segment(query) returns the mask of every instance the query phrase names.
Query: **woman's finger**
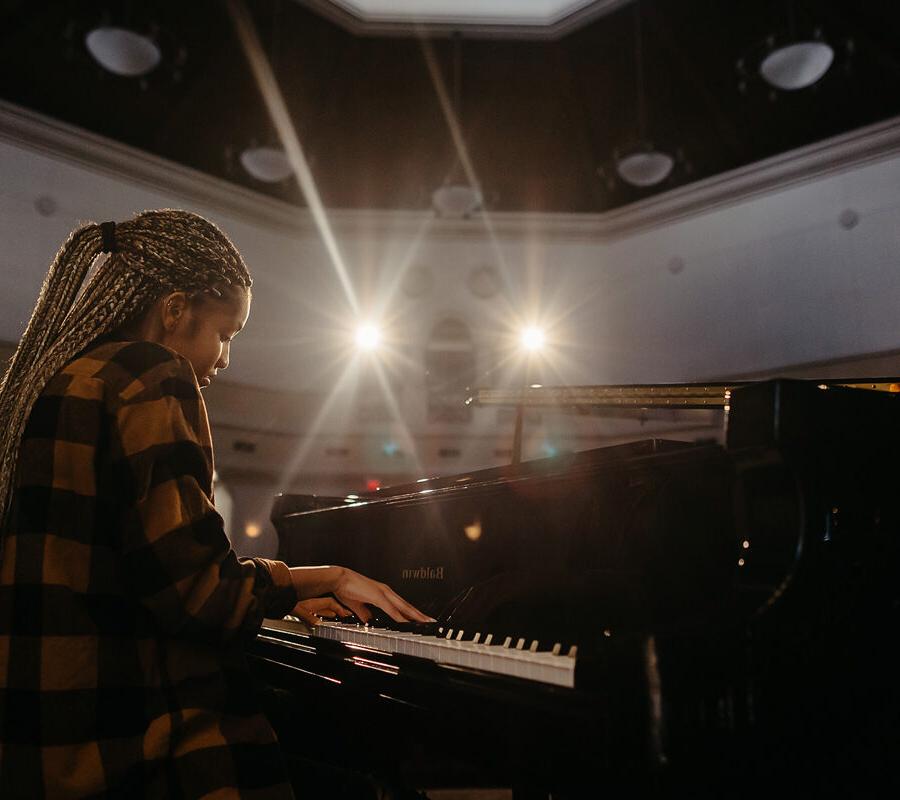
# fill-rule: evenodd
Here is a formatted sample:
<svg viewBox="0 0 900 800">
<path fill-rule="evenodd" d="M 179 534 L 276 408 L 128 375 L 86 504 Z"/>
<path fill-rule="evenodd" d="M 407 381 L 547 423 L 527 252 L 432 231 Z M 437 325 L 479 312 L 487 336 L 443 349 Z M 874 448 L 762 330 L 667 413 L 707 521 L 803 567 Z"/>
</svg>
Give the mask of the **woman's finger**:
<svg viewBox="0 0 900 800">
<path fill-rule="evenodd" d="M 305 608 L 302 603 L 295 606 L 292 612 L 295 616 L 299 617 L 302 621 L 311 626 L 318 624 L 319 620 L 314 613 Z"/>
<path fill-rule="evenodd" d="M 321 616 L 334 617 L 350 617 L 351 611 L 343 606 L 335 600 L 331 598 L 327 598 L 327 602 L 322 603 L 314 612 Z"/>
<path fill-rule="evenodd" d="M 301 601 L 295 606 L 294 613 L 309 624 L 317 624 L 320 617 L 333 618 L 337 616 L 345 617 L 349 616 L 351 612 L 338 603 L 333 597 L 324 597 L 322 598 L 314 598 Z"/>
<path fill-rule="evenodd" d="M 406 616 L 409 620 L 423 622 L 434 622 L 435 620 L 421 612 L 401 597 L 389 587 L 385 587 L 388 598 L 398 610 Z"/>
<path fill-rule="evenodd" d="M 372 617 L 372 612 L 361 602 L 353 601 L 344 599 L 343 601 L 345 605 L 349 607 L 359 620 L 365 623 L 369 621 Z"/>
</svg>

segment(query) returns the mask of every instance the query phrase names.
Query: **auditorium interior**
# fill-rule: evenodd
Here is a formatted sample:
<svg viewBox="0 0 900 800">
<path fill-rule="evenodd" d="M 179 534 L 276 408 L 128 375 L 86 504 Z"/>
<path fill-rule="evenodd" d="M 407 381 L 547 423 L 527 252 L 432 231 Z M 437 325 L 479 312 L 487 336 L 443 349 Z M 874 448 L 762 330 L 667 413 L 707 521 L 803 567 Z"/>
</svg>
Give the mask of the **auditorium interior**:
<svg viewBox="0 0 900 800">
<path fill-rule="evenodd" d="M 253 275 L 253 309 L 222 376 L 203 392 L 215 447 L 215 500 L 236 554 L 305 563 L 345 563 L 386 582 L 438 621 L 427 631 L 268 619 L 247 658 L 272 702 L 271 716 L 284 747 L 310 748 L 307 714 L 325 719 L 320 736 L 355 763 L 430 800 L 566 799 L 628 791 L 641 796 L 866 796 L 887 782 L 896 789 L 900 712 L 896 648 L 900 603 L 900 506 L 896 494 L 900 413 L 900 5 L 884 0 L 449 0 L 254 0 L 5 2 L 0 19 L 0 357 L 12 356 L 58 246 L 79 222 L 123 219 L 148 208 L 186 208 L 213 219 L 234 241 Z M 343 714 L 358 714 L 360 733 L 347 734 Z"/>
</svg>

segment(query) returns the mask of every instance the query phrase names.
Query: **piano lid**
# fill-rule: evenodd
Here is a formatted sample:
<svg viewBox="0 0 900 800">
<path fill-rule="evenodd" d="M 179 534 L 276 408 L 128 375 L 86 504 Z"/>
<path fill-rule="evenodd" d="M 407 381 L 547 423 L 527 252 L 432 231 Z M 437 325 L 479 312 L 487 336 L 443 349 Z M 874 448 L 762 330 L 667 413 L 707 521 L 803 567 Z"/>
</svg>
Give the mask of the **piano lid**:
<svg viewBox="0 0 900 800">
<path fill-rule="evenodd" d="M 596 407 L 630 409 L 672 408 L 695 409 L 728 409 L 733 390 L 756 382 L 737 381 L 727 383 L 692 383 L 576 386 L 532 386 L 514 390 L 504 389 L 480 389 L 467 400 L 467 404 L 486 406 L 551 407 L 565 408 Z M 900 392 L 900 377 L 881 377 L 883 378 L 807 380 L 824 388 L 834 386 L 895 393 Z"/>
</svg>

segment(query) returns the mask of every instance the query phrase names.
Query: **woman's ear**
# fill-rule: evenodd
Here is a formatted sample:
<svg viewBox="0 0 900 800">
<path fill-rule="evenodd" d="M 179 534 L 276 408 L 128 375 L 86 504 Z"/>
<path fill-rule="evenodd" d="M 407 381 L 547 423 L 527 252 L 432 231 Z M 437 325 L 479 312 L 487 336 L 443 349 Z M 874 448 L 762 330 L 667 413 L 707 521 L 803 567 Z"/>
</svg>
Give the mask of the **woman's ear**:
<svg viewBox="0 0 900 800">
<path fill-rule="evenodd" d="M 187 308 L 189 301 L 188 294 L 182 291 L 178 291 L 168 295 L 163 299 L 162 308 L 162 320 L 164 329 L 169 333 L 174 332 L 181 320 Z"/>
</svg>

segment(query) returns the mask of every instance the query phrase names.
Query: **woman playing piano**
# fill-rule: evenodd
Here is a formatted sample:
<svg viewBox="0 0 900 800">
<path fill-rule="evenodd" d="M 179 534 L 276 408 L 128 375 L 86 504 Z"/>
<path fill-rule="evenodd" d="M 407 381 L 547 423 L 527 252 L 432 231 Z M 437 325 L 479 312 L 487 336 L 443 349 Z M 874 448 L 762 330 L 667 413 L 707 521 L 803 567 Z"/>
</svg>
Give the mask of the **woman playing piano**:
<svg viewBox="0 0 900 800">
<path fill-rule="evenodd" d="M 291 797 L 291 791 L 273 731 L 254 704 L 241 643 L 255 636 L 264 617 L 347 610 L 368 619 L 366 604 L 377 605 L 396 620 L 427 619 L 386 586 L 339 566 L 296 568 L 268 559 L 238 559 L 230 547 L 212 496 L 212 445 L 201 389 L 228 365 L 230 342 L 248 320 L 251 280 L 242 258 L 227 237 L 209 221 L 181 210 L 143 212 L 127 222 L 79 226 L 62 246 L 50 268 L 28 326 L 0 384 L 0 509 L 3 515 L 0 564 L 0 797 Z"/>
</svg>

